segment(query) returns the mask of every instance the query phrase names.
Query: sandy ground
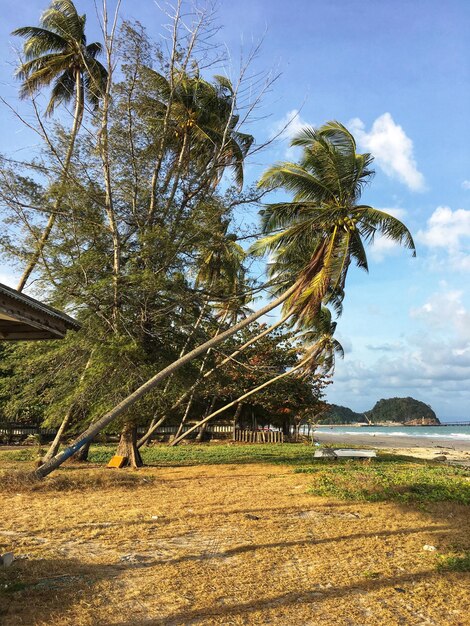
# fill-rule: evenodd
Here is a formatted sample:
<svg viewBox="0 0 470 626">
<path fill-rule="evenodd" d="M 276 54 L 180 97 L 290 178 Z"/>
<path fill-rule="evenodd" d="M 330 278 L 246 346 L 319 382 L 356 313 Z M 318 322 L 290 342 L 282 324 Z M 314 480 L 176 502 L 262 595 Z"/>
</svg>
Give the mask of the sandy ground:
<svg viewBox="0 0 470 626">
<path fill-rule="evenodd" d="M 348 435 L 336 432 L 332 428 L 331 431 L 317 430 L 314 435 L 315 439 L 322 443 L 345 445 L 364 446 L 389 450 L 397 454 L 432 460 L 437 456 L 445 455 L 448 461 L 470 466 L 470 441 L 454 441 L 450 443 L 448 439 L 420 437 L 394 436 L 382 436 L 378 433 L 372 435 L 360 434 Z"/>
<path fill-rule="evenodd" d="M 0 493 L 0 552 L 11 549 L 19 559 L 10 568 L 0 570 L 0 623 L 4 626 L 163 626 L 273 624 L 284 626 L 468 626 L 468 574 L 437 571 L 440 556 L 470 548 L 468 507 L 439 503 L 416 507 L 387 503 L 347 503 L 309 495 L 309 475 L 293 473 L 292 467 L 265 465 L 221 465 L 171 468 L 146 468 L 138 472 L 139 484 L 127 489 L 112 484 L 115 470 L 98 469 L 91 471 L 68 468 L 61 472 L 81 472 L 80 476 L 106 473 L 110 480 L 98 489 L 85 485 L 81 491 Z M 425 545 L 436 547 L 435 551 L 424 550 Z"/>
</svg>

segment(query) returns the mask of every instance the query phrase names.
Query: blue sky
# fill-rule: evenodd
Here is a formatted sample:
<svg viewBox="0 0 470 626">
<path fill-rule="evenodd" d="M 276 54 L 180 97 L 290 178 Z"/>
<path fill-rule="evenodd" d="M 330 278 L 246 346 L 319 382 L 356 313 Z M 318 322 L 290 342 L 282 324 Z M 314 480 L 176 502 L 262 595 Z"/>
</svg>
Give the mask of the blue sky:
<svg viewBox="0 0 470 626">
<path fill-rule="evenodd" d="M 247 177 L 253 181 L 272 162 L 296 156 L 288 147 L 289 135 L 305 123 L 317 125 L 334 118 L 346 124 L 355 134 L 360 150 L 374 153 L 376 176 L 362 198 L 366 203 L 389 210 L 406 222 L 417 241 L 417 259 L 381 240 L 370 251 L 370 274 L 351 270 L 338 335 L 346 350 L 345 360 L 338 363 L 333 385 L 329 389 L 328 400 L 359 410 L 369 409 L 379 398 L 410 395 L 431 404 L 441 418 L 470 417 L 470 211 L 470 153 L 468 142 L 470 127 L 470 46 L 469 42 L 470 4 L 465 0 L 436 1 L 432 0 L 299 0 L 287 3 L 276 0 L 221 0 L 217 16 L 223 28 L 217 36 L 231 54 L 233 70 L 227 63 L 226 71 L 235 73 L 241 50 L 246 56 L 251 46 L 264 40 L 252 70 L 282 73 L 266 97 L 254 123 L 248 128 L 260 142 L 273 134 L 288 118 L 295 118 L 288 132 L 248 164 Z M 12 77 L 17 42 L 8 33 L 17 26 L 36 23 L 47 1 L 34 0 L 21 4 L 4 0 L 0 39 L 0 81 L 2 96 L 15 106 L 25 106 L 17 100 L 17 86 Z M 32 150 L 36 139 L 19 127 L 4 106 L 0 118 L 0 152 L 18 155 Z M 161 12 L 152 0 L 123 0 L 121 15 L 139 19 L 156 38 L 163 33 Z M 99 37 L 92 0 L 76 1 L 80 10 L 88 14 L 90 40 Z M 0 264 L 0 281 L 16 284 L 11 268 Z"/>
</svg>

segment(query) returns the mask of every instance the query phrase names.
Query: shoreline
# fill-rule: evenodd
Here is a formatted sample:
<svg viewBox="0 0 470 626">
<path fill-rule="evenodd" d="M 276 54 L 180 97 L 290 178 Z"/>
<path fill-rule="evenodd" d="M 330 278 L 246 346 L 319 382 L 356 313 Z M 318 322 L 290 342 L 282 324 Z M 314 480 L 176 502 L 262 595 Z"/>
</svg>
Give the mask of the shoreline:
<svg viewBox="0 0 470 626">
<path fill-rule="evenodd" d="M 396 454 L 431 460 L 438 456 L 446 456 L 449 462 L 458 463 L 470 467 L 470 441 L 449 440 L 441 438 L 437 435 L 433 438 L 407 435 L 397 436 L 383 435 L 379 433 L 365 434 L 361 435 L 358 428 L 358 434 L 350 434 L 330 432 L 315 430 L 313 435 L 316 442 L 337 445 L 356 445 L 387 450 Z"/>
</svg>

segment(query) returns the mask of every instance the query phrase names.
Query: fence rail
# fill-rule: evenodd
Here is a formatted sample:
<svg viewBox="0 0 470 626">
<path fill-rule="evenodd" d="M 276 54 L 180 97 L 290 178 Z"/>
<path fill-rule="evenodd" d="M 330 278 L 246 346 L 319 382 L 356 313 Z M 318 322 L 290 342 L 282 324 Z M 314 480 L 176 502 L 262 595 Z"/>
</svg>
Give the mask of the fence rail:
<svg viewBox="0 0 470 626">
<path fill-rule="evenodd" d="M 284 436 L 282 431 L 270 430 L 254 430 L 235 429 L 235 441 L 254 443 L 284 443 Z"/>
</svg>

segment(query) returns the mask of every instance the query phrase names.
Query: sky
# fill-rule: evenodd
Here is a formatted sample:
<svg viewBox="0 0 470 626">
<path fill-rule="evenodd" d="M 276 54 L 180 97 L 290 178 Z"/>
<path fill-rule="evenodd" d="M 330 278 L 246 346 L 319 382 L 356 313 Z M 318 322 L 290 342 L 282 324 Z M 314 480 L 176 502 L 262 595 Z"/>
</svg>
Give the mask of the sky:
<svg viewBox="0 0 470 626">
<path fill-rule="evenodd" d="M 343 314 L 338 321 L 337 335 L 345 350 L 345 359 L 337 362 L 334 382 L 328 389 L 327 400 L 360 411 L 369 410 L 379 398 L 411 396 L 430 404 L 441 419 L 470 419 L 470 112 L 470 2 L 462 0 L 346 0 L 293 0 L 289 3 L 278 0 L 220 0 L 216 17 L 222 28 L 215 36 L 229 57 L 223 69 L 230 76 L 236 76 L 241 57 L 247 59 L 250 49 L 262 43 L 252 66 L 252 74 L 279 76 L 270 88 L 248 129 L 260 143 L 275 135 L 291 119 L 290 127 L 266 149 L 256 154 L 246 167 L 246 180 L 253 183 L 265 168 L 280 160 L 296 160 L 296 151 L 289 147 L 290 137 L 305 124 L 316 126 L 335 118 L 353 131 L 360 151 L 374 154 L 376 175 L 362 196 L 364 202 L 390 212 L 408 225 L 417 245 L 417 257 L 381 238 L 369 250 L 369 274 L 351 268 L 348 278 Z M 20 5 L 14 0 L 3 0 L 0 30 L 0 88 L 2 97 L 22 112 L 13 73 L 19 41 L 9 34 L 16 27 L 36 23 L 48 0 L 31 0 Z M 13 115 L 4 105 L 0 105 L 0 153 L 17 157 L 36 149 L 36 138 L 17 124 Z M 122 0 L 121 17 L 139 19 L 156 40 L 165 36 L 164 17 L 154 0 Z M 89 41 L 99 37 L 93 0 L 76 0 L 79 10 L 88 14 Z M 0 260 L 0 281 L 15 286 L 18 273 Z M 237 217 L 247 223 L 256 219 L 256 211 Z"/>
</svg>

